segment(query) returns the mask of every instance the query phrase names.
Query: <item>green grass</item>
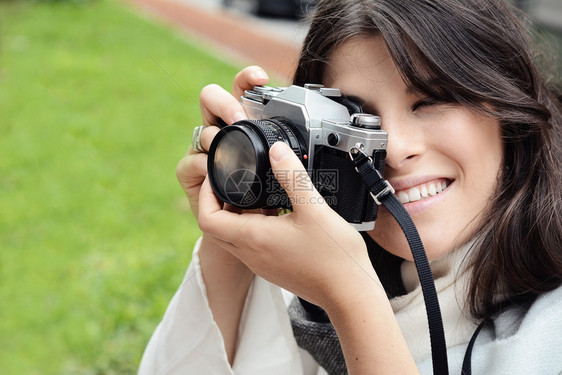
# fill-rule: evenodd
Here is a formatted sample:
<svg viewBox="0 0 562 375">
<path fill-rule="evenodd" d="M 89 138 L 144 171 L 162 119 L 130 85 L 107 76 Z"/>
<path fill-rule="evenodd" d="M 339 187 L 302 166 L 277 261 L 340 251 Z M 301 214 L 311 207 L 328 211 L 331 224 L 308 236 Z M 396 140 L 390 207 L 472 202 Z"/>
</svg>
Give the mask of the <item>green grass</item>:
<svg viewBox="0 0 562 375">
<path fill-rule="evenodd" d="M 181 279 L 190 259 L 191 250 L 199 231 L 175 178 L 175 166 L 188 147 L 192 128 L 200 123 L 198 93 L 205 84 L 215 82 L 229 88 L 237 68 L 209 55 L 177 33 L 144 18 L 115 2 L 103 0 L 85 3 L 0 3 L 0 323 L 0 373 L 8 374 L 135 374 L 143 350 Z M 181 90 L 167 75 L 179 83 Z"/>
</svg>

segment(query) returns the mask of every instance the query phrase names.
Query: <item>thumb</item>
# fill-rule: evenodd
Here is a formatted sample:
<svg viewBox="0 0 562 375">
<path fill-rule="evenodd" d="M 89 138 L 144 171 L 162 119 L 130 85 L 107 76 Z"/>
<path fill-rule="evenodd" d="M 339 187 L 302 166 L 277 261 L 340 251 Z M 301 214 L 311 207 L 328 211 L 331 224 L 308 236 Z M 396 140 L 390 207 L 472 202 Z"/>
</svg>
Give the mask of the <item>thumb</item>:
<svg viewBox="0 0 562 375">
<path fill-rule="evenodd" d="M 271 166 L 276 178 L 287 194 L 293 207 L 293 211 L 298 211 L 303 210 L 305 206 L 324 204 L 324 198 L 318 193 L 302 163 L 297 156 L 288 145 L 283 142 L 276 142 L 270 149 L 269 153 Z"/>
</svg>

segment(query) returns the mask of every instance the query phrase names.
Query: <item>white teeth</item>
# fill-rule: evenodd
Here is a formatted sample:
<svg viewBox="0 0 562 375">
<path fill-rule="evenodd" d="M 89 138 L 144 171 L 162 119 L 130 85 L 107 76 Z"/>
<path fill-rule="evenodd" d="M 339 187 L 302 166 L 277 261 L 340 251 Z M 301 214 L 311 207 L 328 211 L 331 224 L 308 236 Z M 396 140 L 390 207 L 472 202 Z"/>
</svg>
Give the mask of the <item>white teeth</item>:
<svg viewBox="0 0 562 375">
<path fill-rule="evenodd" d="M 402 191 L 401 190 L 398 194 L 398 199 L 399 199 L 401 203 L 408 203 L 409 201 L 409 195 Z"/>
<path fill-rule="evenodd" d="M 433 196 L 437 194 L 436 186 L 433 184 L 429 184 L 428 191 L 429 195 Z"/>
<path fill-rule="evenodd" d="M 409 199 L 410 202 L 417 201 L 421 199 L 421 195 L 420 191 L 416 188 L 411 188 L 408 193 Z"/>
<path fill-rule="evenodd" d="M 426 186 L 427 185 L 422 185 L 421 190 L 421 196 L 425 198 L 428 197 L 428 190 Z"/>
<path fill-rule="evenodd" d="M 434 196 L 446 189 L 448 185 L 446 181 L 440 181 L 436 183 L 423 184 L 418 187 L 411 188 L 407 191 L 400 191 L 396 193 L 397 196 L 401 203 L 413 202 L 432 196 Z"/>
</svg>

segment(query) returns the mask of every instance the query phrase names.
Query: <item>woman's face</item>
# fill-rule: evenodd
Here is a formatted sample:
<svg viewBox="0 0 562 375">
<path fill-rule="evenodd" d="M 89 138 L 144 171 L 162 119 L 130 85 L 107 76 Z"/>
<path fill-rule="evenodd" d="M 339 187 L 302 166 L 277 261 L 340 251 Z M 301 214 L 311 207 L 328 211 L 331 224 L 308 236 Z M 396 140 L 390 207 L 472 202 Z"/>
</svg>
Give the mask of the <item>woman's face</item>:
<svg viewBox="0 0 562 375">
<path fill-rule="evenodd" d="M 483 218 L 483 212 L 487 206 L 495 189 L 502 160 L 503 151 L 498 123 L 494 119 L 477 114 L 457 104 L 431 104 L 422 94 L 409 91 L 402 79 L 385 47 L 381 37 L 348 40 L 332 54 L 324 78 L 324 85 L 339 88 L 344 95 L 359 97 L 363 103 L 364 112 L 375 114 L 381 117 L 383 130 L 388 131 L 388 141 L 385 177 L 391 184 L 416 225 L 430 259 L 437 258 L 468 241 Z M 381 207 L 374 230 L 369 233 L 375 241 L 389 252 L 407 259 L 412 259 L 409 247 L 399 226 L 387 210 Z"/>
</svg>

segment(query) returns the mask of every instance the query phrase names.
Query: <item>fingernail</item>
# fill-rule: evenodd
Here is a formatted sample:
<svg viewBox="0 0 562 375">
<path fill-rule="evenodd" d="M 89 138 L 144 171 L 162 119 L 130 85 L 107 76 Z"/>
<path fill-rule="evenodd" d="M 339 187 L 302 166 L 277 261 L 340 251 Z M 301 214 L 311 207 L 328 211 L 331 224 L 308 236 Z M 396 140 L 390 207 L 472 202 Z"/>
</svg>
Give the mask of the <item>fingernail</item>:
<svg viewBox="0 0 562 375">
<path fill-rule="evenodd" d="M 285 143 L 281 142 L 277 142 L 272 146 L 271 146 L 269 154 L 272 159 L 277 162 L 281 161 L 290 156 L 290 154 L 291 150 L 289 148 Z"/>
<path fill-rule="evenodd" d="M 269 78 L 266 72 L 260 69 L 258 69 L 253 72 L 253 77 L 256 79 L 263 79 L 268 80 Z"/>
<path fill-rule="evenodd" d="M 233 122 L 233 123 L 239 121 L 246 119 L 246 116 L 244 112 L 237 112 L 232 116 Z"/>
</svg>

